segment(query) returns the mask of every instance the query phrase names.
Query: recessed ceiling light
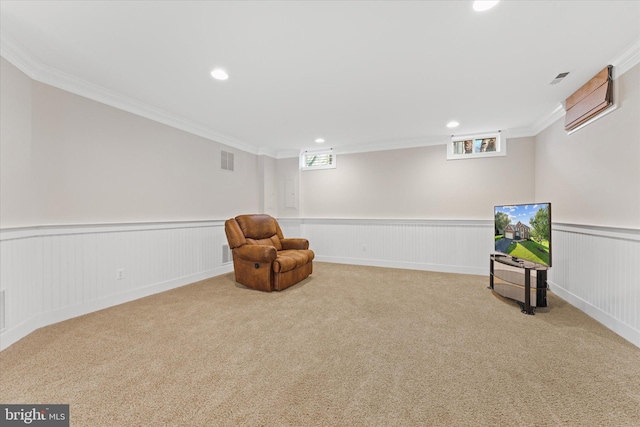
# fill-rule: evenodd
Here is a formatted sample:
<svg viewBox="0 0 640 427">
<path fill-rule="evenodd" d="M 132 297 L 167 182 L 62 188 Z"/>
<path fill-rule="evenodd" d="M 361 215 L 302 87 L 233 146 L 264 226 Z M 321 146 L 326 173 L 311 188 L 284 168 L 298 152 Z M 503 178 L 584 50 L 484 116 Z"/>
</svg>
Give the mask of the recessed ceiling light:
<svg viewBox="0 0 640 427">
<path fill-rule="evenodd" d="M 326 141 L 322 138 L 318 138 L 314 140 L 316 141 L 314 142 L 319 143 L 323 143 Z"/>
<path fill-rule="evenodd" d="M 211 76 L 216 79 L 219 80 L 227 80 L 229 76 L 228 75 L 224 70 L 220 69 L 215 69 L 211 72 Z"/>
<path fill-rule="evenodd" d="M 498 0 L 489 1 L 481 0 L 475 0 L 473 4 L 473 8 L 474 10 L 479 12 L 488 10 L 494 7 L 500 1 Z"/>
<path fill-rule="evenodd" d="M 446 124 L 448 125 L 445 125 L 449 128 L 454 128 L 460 125 L 459 124 L 457 121 L 452 121 Z"/>
</svg>

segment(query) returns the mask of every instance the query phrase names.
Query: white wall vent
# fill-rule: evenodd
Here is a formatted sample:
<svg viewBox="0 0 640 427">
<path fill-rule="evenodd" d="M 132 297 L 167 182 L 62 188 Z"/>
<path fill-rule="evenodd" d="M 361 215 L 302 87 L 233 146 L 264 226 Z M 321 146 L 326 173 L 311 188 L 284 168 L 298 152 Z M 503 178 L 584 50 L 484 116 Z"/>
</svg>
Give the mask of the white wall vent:
<svg viewBox="0 0 640 427">
<path fill-rule="evenodd" d="M 232 253 L 230 249 L 228 244 L 223 244 L 222 247 L 222 264 L 226 264 L 231 262 L 232 260 Z"/>
<path fill-rule="evenodd" d="M 230 171 L 234 171 L 234 155 L 233 153 L 222 150 L 221 151 L 221 169 L 224 170 Z"/>
<path fill-rule="evenodd" d="M 0 330 L 1 330 L 5 329 L 6 325 L 6 300 L 5 296 L 6 294 L 6 290 L 0 290 Z"/>
</svg>

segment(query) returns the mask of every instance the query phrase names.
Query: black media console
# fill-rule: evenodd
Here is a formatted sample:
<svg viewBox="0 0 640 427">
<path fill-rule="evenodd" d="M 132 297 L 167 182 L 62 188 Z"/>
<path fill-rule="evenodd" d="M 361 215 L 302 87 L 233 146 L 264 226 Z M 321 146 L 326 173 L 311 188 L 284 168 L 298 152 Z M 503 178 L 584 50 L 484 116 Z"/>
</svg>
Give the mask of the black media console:
<svg viewBox="0 0 640 427">
<path fill-rule="evenodd" d="M 490 257 L 490 289 L 502 296 L 519 302 L 522 308 L 522 312 L 530 315 L 534 314 L 535 307 L 547 307 L 547 302 L 546 294 L 547 286 L 547 273 L 548 267 L 546 266 L 526 261 L 515 259 L 508 255 L 492 254 Z"/>
</svg>

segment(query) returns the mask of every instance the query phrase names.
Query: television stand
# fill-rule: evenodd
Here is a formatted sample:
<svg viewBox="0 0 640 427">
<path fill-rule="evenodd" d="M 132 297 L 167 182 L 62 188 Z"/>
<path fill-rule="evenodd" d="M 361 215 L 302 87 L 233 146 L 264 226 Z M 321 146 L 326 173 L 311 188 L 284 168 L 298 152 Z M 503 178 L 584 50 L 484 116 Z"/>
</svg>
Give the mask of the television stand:
<svg viewBox="0 0 640 427">
<path fill-rule="evenodd" d="M 492 254 L 490 257 L 490 289 L 502 296 L 514 300 L 519 303 L 522 309 L 522 313 L 533 315 L 536 307 L 547 307 L 546 293 L 547 287 L 547 271 L 549 267 L 543 265 L 521 260 L 517 260 L 508 255 Z"/>
</svg>

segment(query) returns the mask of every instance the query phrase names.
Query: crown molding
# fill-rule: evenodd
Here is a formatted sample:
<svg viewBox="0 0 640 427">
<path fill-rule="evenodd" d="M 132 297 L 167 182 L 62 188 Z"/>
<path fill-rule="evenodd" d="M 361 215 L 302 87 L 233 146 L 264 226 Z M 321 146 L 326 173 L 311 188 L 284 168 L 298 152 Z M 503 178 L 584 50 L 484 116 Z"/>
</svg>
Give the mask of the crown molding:
<svg viewBox="0 0 640 427">
<path fill-rule="evenodd" d="M 265 147 L 260 147 L 257 152 L 256 154 L 260 155 L 261 156 L 266 156 L 274 158 L 279 158 L 279 152 L 275 150 Z"/>
<path fill-rule="evenodd" d="M 336 154 L 350 154 L 401 149 L 415 148 L 428 146 L 443 145 L 447 145 L 449 135 L 434 135 L 400 140 L 393 140 L 374 142 L 341 148 L 335 148 Z"/>
<path fill-rule="evenodd" d="M 635 66 L 640 63 L 640 39 L 638 39 L 610 61 L 609 64 L 613 66 L 613 78 L 614 80 L 628 71 Z"/>
<path fill-rule="evenodd" d="M 444 136 L 435 136 L 396 141 L 389 141 L 359 145 L 343 149 L 335 148 L 336 154 L 346 154 L 420 147 L 434 145 L 448 144 L 448 136 Z M 563 104 L 559 103 L 555 109 L 531 124 L 531 126 L 502 130 L 505 134 L 505 138 L 511 138 L 530 137 L 535 136 L 558 120 L 565 116 L 565 110 Z M 610 64 L 614 66 L 614 80 L 621 76 L 635 66 L 640 63 L 640 39 L 630 45 L 618 55 L 611 60 Z M 289 157 L 295 157 L 300 153 L 284 152 L 278 152 L 278 158 Z"/>
<path fill-rule="evenodd" d="M 557 121 L 565 116 L 565 110 L 563 105 L 559 104 L 555 109 L 532 124 L 530 128 L 528 128 L 529 132 L 529 136 L 534 136 L 538 134 Z"/>
<path fill-rule="evenodd" d="M 366 143 L 354 146 L 340 147 L 334 147 L 333 150 L 335 154 L 351 154 L 372 152 L 413 148 L 438 145 L 446 145 L 448 141 L 448 135 L 439 135 L 435 136 L 427 136 L 418 138 L 399 140 L 392 140 Z M 298 157 L 303 150 L 298 151 L 290 150 L 282 150 L 277 153 L 277 159 Z M 320 148 L 316 147 L 312 150 L 317 150 Z"/>
<path fill-rule="evenodd" d="M 37 61 L 32 55 L 23 49 L 21 49 L 4 34 L 0 33 L 0 55 L 33 80 L 39 80 L 38 70 L 41 70 L 44 66 L 41 62 Z"/>
<path fill-rule="evenodd" d="M 141 102 L 44 64 L 35 58 L 32 54 L 21 47 L 3 33 L 0 39 L 0 55 L 33 80 L 61 89 L 66 91 L 110 106 L 169 126 L 207 139 L 216 142 L 254 154 L 258 154 L 259 150 L 257 147 L 234 138 L 220 133 L 187 119 Z"/>
<path fill-rule="evenodd" d="M 36 59 L 31 53 L 22 48 L 3 33 L 0 37 L 0 55 L 32 79 L 40 82 L 131 113 L 252 154 L 269 156 L 277 159 L 297 157 L 300 152 L 293 150 L 275 150 L 246 143 L 230 136 L 223 134 L 194 122 L 143 103 L 44 64 Z M 447 135 L 438 135 L 411 139 L 373 142 L 335 150 L 340 154 L 347 154 L 410 148 L 447 144 Z M 621 76 L 640 62 L 640 39 L 632 43 L 608 63 L 614 66 L 613 75 L 614 80 Z M 566 114 L 561 103 L 552 111 L 528 127 L 509 129 L 509 138 L 535 136 Z"/>
<path fill-rule="evenodd" d="M 274 157 L 277 159 L 296 158 L 300 156 L 301 151 L 305 151 L 303 150 L 292 150 L 286 149 L 288 150 L 281 150 L 274 154 L 276 155 L 271 157 Z"/>
<path fill-rule="evenodd" d="M 640 63 L 640 38 L 630 45 L 608 63 L 613 66 L 613 79 L 615 80 L 635 66 Z M 534 136 L 539 133 L 558 120 L 564 117 L 565 111 L 563 104 L 560 104 L 551 112 L 532 124 L 530 128 L 518 130 L 524 132 L 528 131 L 530 136 Z"/>
</svg>

